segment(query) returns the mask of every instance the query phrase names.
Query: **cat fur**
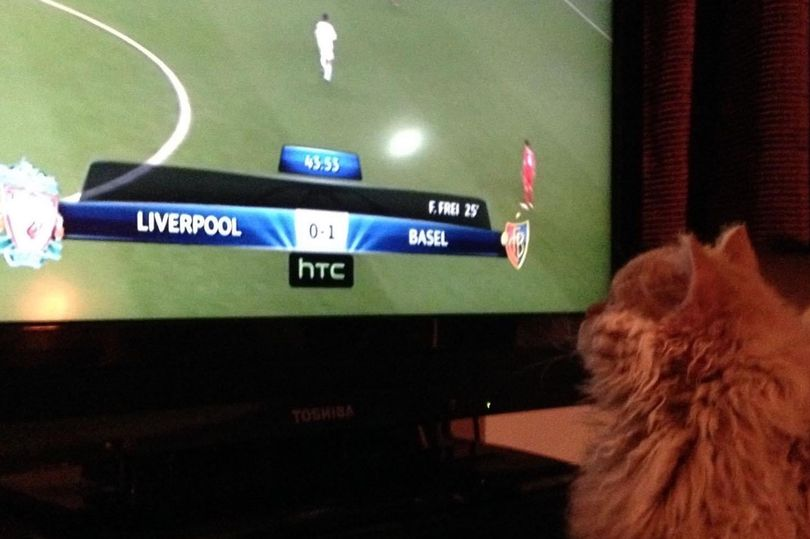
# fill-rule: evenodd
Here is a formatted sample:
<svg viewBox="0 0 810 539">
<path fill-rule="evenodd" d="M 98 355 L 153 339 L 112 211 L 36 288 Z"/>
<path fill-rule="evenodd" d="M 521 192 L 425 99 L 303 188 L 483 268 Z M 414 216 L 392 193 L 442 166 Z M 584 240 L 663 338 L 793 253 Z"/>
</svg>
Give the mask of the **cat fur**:
<svg viewBox="0 0 810 539">
<path fill-rule="evenodd" d="M 691 235 L 683 235 L 678 242 L 640 255 L 615 274 L 607 301 L 591 308 L 579 330 L 578 347 L 590 376 L 585 390 L 594 409 L 595 434 L 571 488 L 568 520 L 572 539 L 656 539 L 660 538 L 739 539 L 810 538 L 808 485 L 810 481 L 810 334 L 797 309 L 789 305 L 760 275 L 758 261 L 744 226 L 736 226 L 723 232 L 714 245 L 702 245 Z"/>
</svg>

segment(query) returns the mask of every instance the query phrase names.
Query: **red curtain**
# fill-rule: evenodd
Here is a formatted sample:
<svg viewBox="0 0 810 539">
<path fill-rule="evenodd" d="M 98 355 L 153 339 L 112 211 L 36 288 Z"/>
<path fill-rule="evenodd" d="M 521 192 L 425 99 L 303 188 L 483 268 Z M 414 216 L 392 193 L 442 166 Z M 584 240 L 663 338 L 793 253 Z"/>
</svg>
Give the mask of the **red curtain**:
<svg viewBox="0 0 810 539">
<path fill-rule="evenodd" d="M 808 90 L 810 86 L 808 0 L 652 0 L 645 2 L 617 2 L 614 21 L 617 69 L 615 116 L 622 126 L 615 134 L 638 137 L 637 147 L 626 139 L 617 144 L 620 175 L 638 173 L 638 180 L 621 179 L 625 186 L 617 196 L 628 196 L 629 185 L 640 190 L 636 204 L 622 203 L 618 207 L 635 209 L 640 230 L 634 232 L 639 249 L 666 243 L 683 230 L 692 230 L 705 239 L 713 238 L 723 226 L 735 222 L 746 222 L 753 237 L 760 240 L 785 240 L 806 245 L 810 242 L 810 166 Z"/>
</svg>

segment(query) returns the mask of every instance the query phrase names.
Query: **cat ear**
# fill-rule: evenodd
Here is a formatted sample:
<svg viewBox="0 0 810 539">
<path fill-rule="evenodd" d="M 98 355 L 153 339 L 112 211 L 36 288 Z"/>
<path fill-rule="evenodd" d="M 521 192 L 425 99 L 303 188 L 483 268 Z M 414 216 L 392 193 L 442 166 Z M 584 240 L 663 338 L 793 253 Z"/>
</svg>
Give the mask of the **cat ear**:
<svg viewBox="0 0 810 539">
<path fill-rule="evenodd" d="M 692 235 L 682 236 L 681 246 L 690 266 L 687 294 L 681 306 L 682 309 L 697 310 L 704 311 L 713 307 L 718 304 L 718 274 L 714 263 L 704 247 Z"/>
<path fill-rule="evenodd" d="M 745 225 L 738 225 L 728 229 L 721 234 L 716 243 L 717 247 L 729 261 L 739 266 L 759 272 L 759 266 L 756 254 L 749 237 Z"/>
</svg>

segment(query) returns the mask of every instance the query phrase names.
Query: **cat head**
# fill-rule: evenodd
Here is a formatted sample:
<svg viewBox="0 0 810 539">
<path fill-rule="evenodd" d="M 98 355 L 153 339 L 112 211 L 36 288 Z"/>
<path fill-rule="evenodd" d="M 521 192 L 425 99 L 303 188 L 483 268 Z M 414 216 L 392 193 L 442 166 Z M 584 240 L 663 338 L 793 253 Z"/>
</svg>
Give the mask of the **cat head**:
<svg viewBox="0 0 810 539">
<path fill-rule="evenodd" d="M 787 333 L 795 332 L 800 324 L 799 315 L 762 279 L 757 258 L 744 226 L 736 226 L 724 231 L 713 245 L 702 245 L 691 235 L 683 235 L 676 243 L 641 254 L 615 274 L 607 300 L 590 308 L 579 331 L 578 348 L 593 379 L 592 393 L 619 400 L 642 393 L 658 382 L 667 381 L 692 384 L 719 374 L 743 347 L 748 355 L 762 355 Z"/>
</svg>

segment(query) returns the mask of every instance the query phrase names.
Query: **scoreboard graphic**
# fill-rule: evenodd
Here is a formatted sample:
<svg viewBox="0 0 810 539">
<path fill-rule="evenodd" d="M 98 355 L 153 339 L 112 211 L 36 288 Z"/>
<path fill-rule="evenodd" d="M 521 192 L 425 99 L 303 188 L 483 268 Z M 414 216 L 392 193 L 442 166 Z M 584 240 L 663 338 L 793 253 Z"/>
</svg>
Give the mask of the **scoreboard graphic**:
<svg viewBox="0 0 810 539">
<path fill-rule="evenodd" d="M 3 189 L 0 209 L 6 234 L 3 254 L 11 266 L 40 267 L 46 259 L 58 260 L 63 239 L 201 245 L 336 254 L 391 253 L 506 257 L 517 270 L 522 266 L 528 241 L 528 221 L 518 227 L 508 222 L 505 231 L 492 230 L 485 200 L 452 194 L 364 187 L 355 182 L 334 181 L 362 179 L 358 155 L 314 148 L 285 146 L 281 151 L 280 171 L 308 176 L 304 179 L 289 177 L 261 177 L 198 169 L 98 161 L 90 167 L 79 202 L 56 201 L 56 182 L 25 161 L 3 169 L 0 183 Z"/>
</svg>

